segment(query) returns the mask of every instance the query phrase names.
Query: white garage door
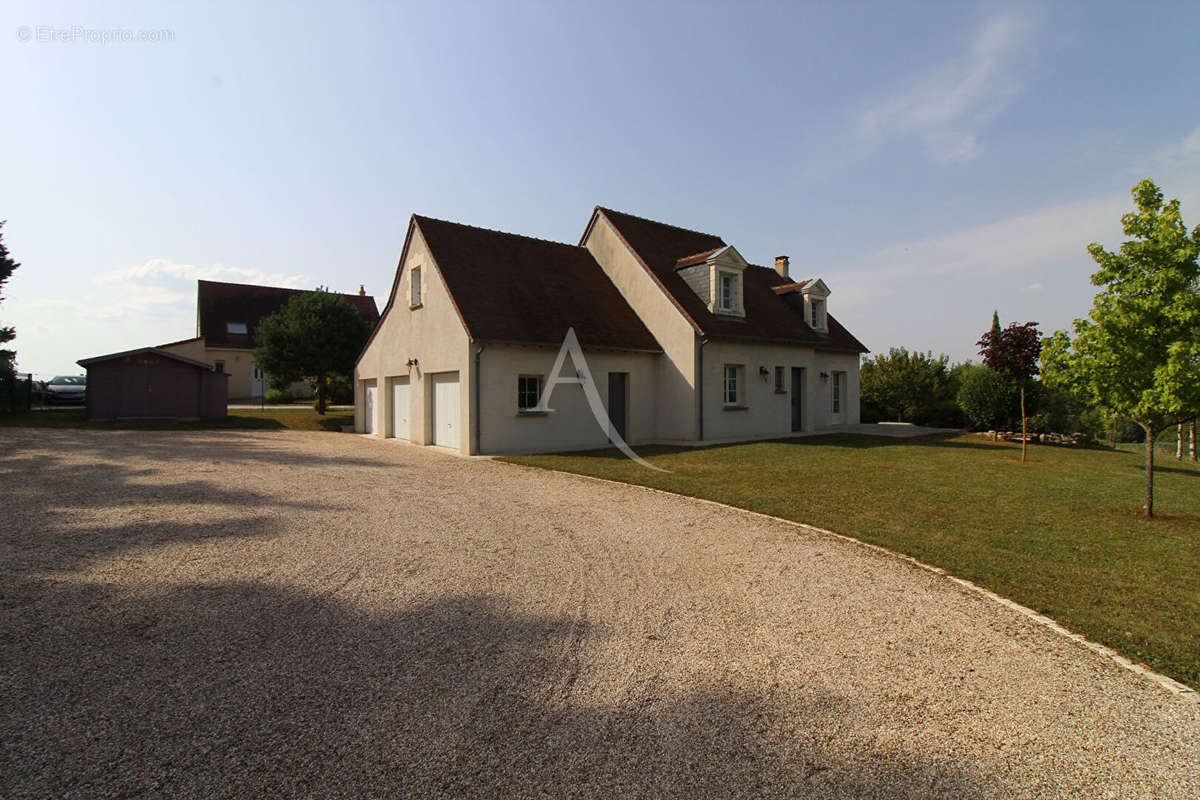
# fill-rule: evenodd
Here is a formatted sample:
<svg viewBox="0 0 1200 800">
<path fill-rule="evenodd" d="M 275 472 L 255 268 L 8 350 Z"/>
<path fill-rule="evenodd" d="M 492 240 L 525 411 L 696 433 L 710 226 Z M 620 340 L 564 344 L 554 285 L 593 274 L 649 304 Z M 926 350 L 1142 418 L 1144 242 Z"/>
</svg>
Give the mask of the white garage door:
<svg viewBox="0 0 1200 800">
<path fill-rule="evenodd" d="M 408 440 L 410 436 L 409 414 L 410 410 L 410 383 L 407 377 L 393 378 L 391 396 L 391 410 L 392 424 L 391 437 Z"/>
<path fill-rule="evenodd" d="M 375 433 L 375 418 L 376 398 L 377 388 L 374 382 L 364 385 L 364 432 L 370 434 Z"/>
<path fill-rule="evenodd" d="M 432 419 L 433 437 L 433 444 L 456 449 L 460 447 L 459 424 L 460 396 L 458 372 L 432 375 L 433 387 Z"/>
</svg>

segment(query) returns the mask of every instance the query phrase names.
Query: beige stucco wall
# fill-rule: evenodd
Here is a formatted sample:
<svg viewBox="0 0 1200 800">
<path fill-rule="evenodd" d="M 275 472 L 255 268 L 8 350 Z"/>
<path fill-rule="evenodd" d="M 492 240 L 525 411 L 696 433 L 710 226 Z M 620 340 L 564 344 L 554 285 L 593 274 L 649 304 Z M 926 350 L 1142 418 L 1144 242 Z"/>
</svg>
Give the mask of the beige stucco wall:
<svg viewBox="0 0 1200 800">
<path fill-rule="evenodd" d="M 818 352 L 805 346 L 714 339 L 706 345 L 703 352 L 704 434 L 706 440 L 745 438 L 791 434 L 792 367 L 805 369 L 802 408 L 805 432 L 830 428 L 832 390 L 830 381 L 820 379 L 820 372 L 846 371 L 846 395 L 843 399 L 843 424 L 858 424 L 859 418 L 858 355 Z M 727 409 L 724 403 L 724 369 L 725 365 L 741 365 L 743 370 L 741 408 Z M 775 392 L 774 371 L 777 366 L 784 367 L 784 393 Z M 760 375 L 760 366 L 769 372 L 765 377 Z"/>
<path fill-rule="evenodd" d="M 558 351 L 556 347 L 519 347 L 493 344 L 486 347 L 481 356 L 480 436 L 483 453 L 492 454 L 529 452 L 548 452 L 609 446 L 608 438 L 593 415 L 581 385 L 561 384 L 555 387 L 549 402 L 554 413 L 542 415 L 524 415 L 517 413 L 517 378 L 522 375 L 538 376 L 548 383 Z M 627 372 L 627 421 L 626 442 L 635 443 L 654 438 L 656 408 L 658 404 L 656 388 L 659 355 L 605 350 L 585 350 L 584 357 L 607 413 L 610 372 Z M 575 365 L 569 355 L 565 360 L 562 375 L 568 377 L 575 376 Z"/>
<path fill-rule="evenodd" d="M 432 443 L 429 412 L 432 402 L 431 374 L 453 372 L 459 373 L 460 452 L 469 453 L 473 442 L 470 423 L 470 406 L 472 379 L 469 337 L 419 229 L 414 228 L 404 260 L 399 266 L 390 303 L 370 343 L 361 356 L 355 369 L 355 429 L 364 432 L 364 380 L 377 380 L 377 400 L 375 408 L 375 433 L 382 437 L 390 436 L 391 418 L 389 378 L 408 375 L 410 379 L 410 441 L 416 444 Z M 420 308 L 409 307 L 411 270 L 418 265 L 421 269 L 422 296 Z M 410 358 L 417 359 L 418 364 L 410 369 L 405 363 Z"/>
<path fill-rule="evenodd" d="M 599 214 L 583 242 L 629 304 L 658 341 L 666 357 L 657 359 L 655 438 L 671 440 L 695 439 L 698 435 L 697 403 L 695 398 L 696 350 L 697 339 L 694 328 L 655 279 L 636 257 L 604 217 Z"/>
<path fill-rule="evenodd" d="M 242 349 L 210 348 L 204 346 L 203 340 L 194 340 L 166 346 L 161 349 L 215 366 L 216 362 L 223 361 L 223 370 L 228 376 L 228 399 L 248 400 L 259 397 L 260 392 L 255 389 L 252 375 L 254 362 L 253 351 Z M 312 389 L 305 382 L 298 382 L 288 386 L 288 391 L 295 396 L 311 396 Z"/>
</svg>

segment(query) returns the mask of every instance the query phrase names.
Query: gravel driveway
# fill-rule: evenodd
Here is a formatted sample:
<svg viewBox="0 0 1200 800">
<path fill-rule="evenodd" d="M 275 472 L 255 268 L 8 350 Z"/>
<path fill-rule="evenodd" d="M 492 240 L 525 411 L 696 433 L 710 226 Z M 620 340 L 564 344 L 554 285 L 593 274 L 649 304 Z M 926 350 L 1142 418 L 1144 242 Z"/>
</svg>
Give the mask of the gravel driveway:
<svg viewBox="0 0 1200 800">
<path fill-rule="evenodd" d="M 477 797 L 750 796 L 871 797 L 1200 797 L 1200 708 L 942 577 L 843 541 L 691 500 L 350 435 L 242 432 L 164 433 L 0 429 L 3 654 L 0 658 L 0 796 L 380 797 L 453 795 Z"/>
</svg>

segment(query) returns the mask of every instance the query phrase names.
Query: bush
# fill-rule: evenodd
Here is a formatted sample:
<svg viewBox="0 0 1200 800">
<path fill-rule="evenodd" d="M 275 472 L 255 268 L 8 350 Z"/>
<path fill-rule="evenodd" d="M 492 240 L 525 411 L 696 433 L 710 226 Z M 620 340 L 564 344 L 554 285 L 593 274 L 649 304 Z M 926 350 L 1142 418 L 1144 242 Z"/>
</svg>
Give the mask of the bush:
<svg viewBox="0 0 1200 800">
<path fill-rule="evenodd" d="M 267 389 L 265 396 L 265 402 L 271 404 L 286 404 L 292 402 L 293 398 L 289 392 L 285 390 L 275 389 Z"/>
<path fill-rule="evenodd" d="M 1005 379 L 1000 375 L 986 366 L 973 366 L 963 374 L 957 397 L 957 404 L 964 414 L 976 427 L 984 429 L 1000 427 L 1009 417 L 1016 391 L 1015 385 Z"/>
</svg>

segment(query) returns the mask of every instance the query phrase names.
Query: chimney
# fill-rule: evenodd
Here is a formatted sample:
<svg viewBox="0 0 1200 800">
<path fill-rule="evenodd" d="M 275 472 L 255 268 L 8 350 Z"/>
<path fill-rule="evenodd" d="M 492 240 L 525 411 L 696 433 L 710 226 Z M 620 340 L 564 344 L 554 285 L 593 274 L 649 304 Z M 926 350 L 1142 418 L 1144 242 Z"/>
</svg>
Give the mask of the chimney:
<svg viewBox="0 0 1200 800">
<path fill-rule="evenodd" d="M 365 296 L 365 286 L 361 284 L 360 285 L 359 293 L 358 291 L 359 296 Z"/>
<path fill-rule="evenodd" d="M 775 269 L 783 278 L 788 279 L 789 277 L 789 257 L 785 255 L 775 256 Z"/>
</svg>

